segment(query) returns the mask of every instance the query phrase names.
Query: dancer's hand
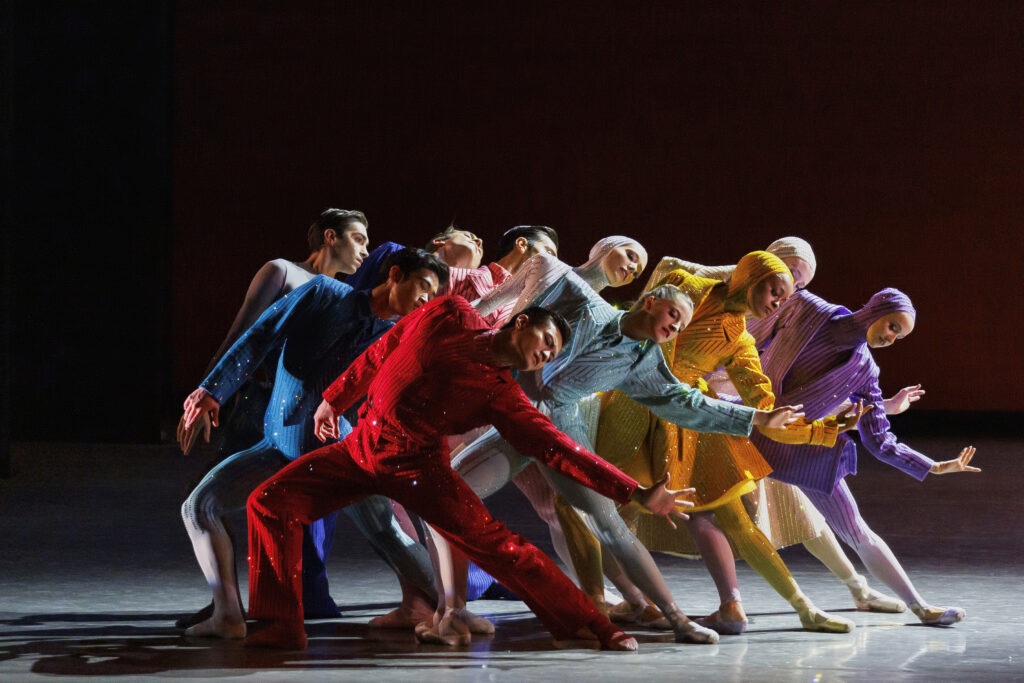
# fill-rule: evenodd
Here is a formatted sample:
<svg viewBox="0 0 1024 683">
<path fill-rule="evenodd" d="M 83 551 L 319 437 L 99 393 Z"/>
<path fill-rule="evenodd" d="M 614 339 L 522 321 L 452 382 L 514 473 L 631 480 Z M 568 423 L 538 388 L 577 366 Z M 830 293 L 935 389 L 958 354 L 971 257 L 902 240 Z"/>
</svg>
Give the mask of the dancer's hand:
<svg viewBox="0 0 1024 683">
<path fill-rule="evenodd" d="M 926 393 L 919 384 L 903 388 L 890 398 L 883 401 L 886 414 L 891 415 L 899 414 L 909 409 L 913 403 L 919 400 Z"/>
<path fill-rule="evenodd" d="M 211 430 L 211 421 L 208 413 L 202 412 L 196 422 L 190 427 L 186 427 L 186 414 L 181 415 L 177 428 L 177 440 L 182 451 L 186 456 L 190 452 L 199 434 L 203 434 L 205 443 L 209 443 Z"/>
<path fill-rule="evenodd" d="M 981 472 L 980 468 L 969 466 L 969 463 L 973 457 L 976 451 L 975 447 L 969 446 L 961 451 L 957 458 L 951 460 L 934 463 L 930 471 L 933 474 L 944 474 L 964 472 Z"/>
<path fill-rule="evenodd" d="M 219 403 L 205 390 L 201 388 L 196 388 L 186 399 L 184 403 L 184 414 L 183 416 L 185 429 L 190 429 L 196 422 L 201 415 L 208 413 L 213 427 L 219 426 Z"/>
<path fill-rule="evenodd" d="M 860 419 L 874 408 L 874 404 L 865 405 L 863 400 L 859 400 L 856 404 L 852 404 L 835 416 L 837 422 L 839 434 L 857 428 Z"/>
<path fill-rule="evenodd" d="M 631 496 L 631 501 L 636 502 L 656 515 L 666 518 L 672 527 L 677 528 L 672 517 L 686 520 L 690 517 L 679 509 L 694 507 L 694 502 L 683 499 L 696 493 L 694 488 L 690 488 L 674 491 L 667 488 L 668 477 L 667 473 L 662 479 L 650 488 L 637 488 Z"/>
<path fill-rule="evenodd" d="M 316 436 L 321 442 L 325 442 L 329 439 L 336 439 L 338 435 L 337 417 L 331 405 L 324 399 L 317 409 L 314 416 L 314 432 Z"/>
<path fill-rule="evenodd" d="M 778 407 L 771 411 L 757 410 L 754 415 L 753 424 L 757 426 L 765 427 L 773 429 L 780 429 L 804 416 L 802 403 L 797 405 Z"/>
</svg>

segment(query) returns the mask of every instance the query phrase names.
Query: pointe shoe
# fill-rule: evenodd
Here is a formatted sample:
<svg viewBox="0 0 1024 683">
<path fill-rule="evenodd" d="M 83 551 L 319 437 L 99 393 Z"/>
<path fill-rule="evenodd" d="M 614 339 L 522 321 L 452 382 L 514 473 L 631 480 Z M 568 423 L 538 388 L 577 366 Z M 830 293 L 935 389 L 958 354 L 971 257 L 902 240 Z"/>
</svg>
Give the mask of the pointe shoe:
<svg viewBox="0 0 1024 683">
<path fill-rule="evenodd" d="M 708 644 L 716 644 L 719 640 L 719 634 L 714 630 L 706 627 L 696 622 L 684 617 L 682 621 L 674 625 L 675 641 L 679 643 Z"/>
<path fill-rule="evenodd" d="M 907 611 L 907 606 L 903 601 L 891 596 L 886 595 L 867 586 L 865 589 L 854 594 L 852 590 L 854 603 L 858 611 L 886 613 L 901 613 Z"/>
<path fill-rule="evenodd" d="M 905 603 L 897 598 L 886 595 L 870 587 L 865 577 L 861 575 L 855 575 L 850 579 L 844 581 L 849 589 L 857 611 L 865 611 L 887 613 L 900 613 L 906 611 L 907 607 Z"/>
<path fill-rule="evenodd" d="M 212 617 L 186 629 L 184 633 L 185 637 L 218 638 L 233 640 L 243 639 L 246 637 L 247 629 L 244 619 L 240 619 L 230 622 L 224 619 L 216 619 Z"/>
<path fill-rule="evenodd" d="M 954 607 L 946 608 L 929 606 L 925 607 L 919 606 L 913 606 L 911 609 L 924 625 L 943 626 L 949 626 L 961 621 L 966 617 L 966 613 L 963 609 Z"/>
<path fill-rule="evenodd" d="M 749 622 L 739 602 L 735 600 L 730 600 L 720 606 L 719 610 L 710 615 L 694 620 L 700 625 L 706 628 L 712 629 L 722 635 L 738 635 L 744 633 L 747 629 Z"/>
<path fill-rule="evenodd" d="M 248 647 L 254 647 L 287 650 L 306 650 L 308 642 L 302 621 L 287 621 L 281 620 L 271 622 L 267 627 L 246 638 L 244 643 Z"/>
<path fill-rule="evenodd" d="M 804 629 L 817 632 L 834 633 L 846 633 L 852 631 L 856 625 L 851 621 L 841 617 L 837 617 L 811 606 L 798 611 L 800 621 Z"/>
<path fill-rule="evenodd" d="M 623 601 L 608 609 L 608 618 L 612 621 L 618 623 L 633 624 L 657 630 L 672 630 L 672 626 L 660 611 L 654 605 L 634 605 L 627 601 Z"/>
<path fill-rule="evenodd" d="M 180 618 L 175 621 L 175 627 L 181 629 L 187 629 L 211 618 L 214 612 L 214 604 L 212 601 L 201 609 L 194 613 Z"/>
</svg>

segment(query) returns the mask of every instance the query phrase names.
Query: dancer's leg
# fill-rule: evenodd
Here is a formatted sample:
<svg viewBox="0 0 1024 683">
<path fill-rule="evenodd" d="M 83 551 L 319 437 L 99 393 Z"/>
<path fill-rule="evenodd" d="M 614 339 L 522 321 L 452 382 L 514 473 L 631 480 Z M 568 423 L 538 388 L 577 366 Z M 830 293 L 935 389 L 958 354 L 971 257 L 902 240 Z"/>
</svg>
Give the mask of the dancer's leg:
<svg viewBox="0 0 1024 683">
<path fill-rule="evenodd" d="M 586 598 L 572 583 L 540 550 L 492 518 L 464 480 L 450 469 L 447 463 L 436 460 L 424 463 L 423 469 L 416 475 L 422 485 L 414 486 L 406 479 L 388 479 L 384 492 L 415 511 L 478 565 L 520 596 L 558 639 L 578 637 L 588 628 L 608 647 L 635 649 L 635 641 L 627 637 L 594 609 Z M 444 491 L 446 495 L 438 496 L 436 491 Z"/>
<path fill-rule="evenodd" d="M 233 545 L 221 518 L 228 513 L 242 508 L 249 493 L 258 485 L 281 468 L 288 461 L 265 440 L 248 449 L 237 453 L 223 461 L 203 478 L 182 505 L 182 517 L 190 537 L 197 560 L 213 593 L 214 609 L 211 617 L 188 628 L 185 634 L 196 636 L 217 636 L 227 638 L 240 638 L 245 636 L 244 610 L 239 599 Z"/>
<path fill-rule="evenodd" d="M 273 621 L 272 627 L 249 638 L 249 643 L 291 649 L 305 648 L 306 638 L 302 624 L 303 614 L 301 577 L 301 525 L 319 519 L 334 510 L 355 502 L 376 491 L 376 479 L 357 463 L 353 450 L 363 453 L 369 449 L 354 436 L 342 442 L 318 449 L 296 460 L 256 488 L 248 498 L 250 618 Z M 366 462 L 361 454 L 358 462 Z"/>
<path fill-rule="evenodd" d="M 714 522 L 714 513 L 706 512 L 690 513 L 690 520 L 683 522 L 694 541 L 696 547 L 717 588 L 720 599 L 719 609 L 707 617 L 700 619 L 701 623 L 724 634 L 736 635 L 745 632 L 748 622 L 742 606 L 733 552 L 726 535 Z"/>
<path fill-rule="evenodd" d="M 819 536 L 804 541 L 804 547 L 846 585 L 850 591 L 857 609 L 863 611 L 898 613 L 907 610 L 904 601 L 886 595 L 870 587 L 865 577 L 858 573 L 840 546 L 832 530 L 827 525 Z"/>
<path fill-rule="evenodd" d="M 853 623 L 848 620 L 830 615 L 816 608 L 802 592 L 775 549 L 749 516 L 741 500 L 737 499 L 714 509 L 718 524 L 734 543 L 741 556 L 753 568 L 785 599 L 795 608 L 804 627 L 811 630 L 831 632 L 847 632 L 853 629 Z"/>
<path fill-rule="evenodd" d="M 356 525 L 374 549 L 396 574 L 402 587 L 403 598 L 400 606 L 386 615 L 372 619 L 368 625 L 378 628 L 413 628 L 416 624 L 430 616 L 438 599 L 433 583 L 434 579 L 429 552 L 425 547 L 405 533 L 392 510 L 391 501 L 381 496 L 371 496 L 346 507 L 344 511 Z"/>
<path fill-rule="evenodd" d="M 336 511 L 304 527 L 303 540 L 303 603 L 306 609 L 307 618 L 331 618 L 340 616 L 340 611 L 330 594 L 326 566 L 326 561 L 333 543 L 336 526 L 337 513 Z"/>
<path fill-rule="evenodd" d="M 567 569 L 566 573 L 571 578 L 575 578 L 572 559 L 561 524 L 561 514 L 556 511 L 556 496 L 550 485 L 544 477 L 536 463 L 531 463 L 513 478 L 513 482 L 526 497 L 542 520 L 547 523 L 551 537 L 552 543 L 557 555 Z"/>
<path fill-rule="evenodd" d="M 928 605 L 916 590 L 903 569 L 885 542 L 871 530 L 861 516 L 859 510 L 846 482 L 842 479 L 830 495 L 811 491 L 804 491 L 841 539 L 852 547 L 872 574 L 895 592 L 925 624 L 947 625 L 960 621 L 964 616 L 963 609 L 934 607 Z"/>
<path fill-rule="evenodd" d="M 589 489 L 554 472 L 548 468 L 543 468 L 543 472 L 557 491 L 581 513 L 583 520 L 594 535 L 619 561 L 630 579 L 654 602 L 671 624 L 678 641 L 712 643 L 717 641 L 717 634 L 690 621 L 676 605 L 662 576 L 649 552 L 636 538 L 619 515 L 612 501 Z"/>
</svg>

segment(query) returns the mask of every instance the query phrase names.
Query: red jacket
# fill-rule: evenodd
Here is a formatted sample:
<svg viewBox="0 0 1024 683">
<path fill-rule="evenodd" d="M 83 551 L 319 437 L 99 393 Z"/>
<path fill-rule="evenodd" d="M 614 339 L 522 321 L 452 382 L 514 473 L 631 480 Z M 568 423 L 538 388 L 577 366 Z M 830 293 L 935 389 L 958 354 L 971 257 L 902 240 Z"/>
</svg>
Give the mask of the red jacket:
<svg viewBox="0 0 1024 683">
<path fill-rule="evenodd" d="M 481 426 L 494 425 L 505 439 L 523 455 L 530 457 L 616 501 L 627 502 L 638 483 L 564 434 L 533 406 L 512 377 L 509 369 L 487 364 L 485 355 L 495 333 L 462 296 L 439 297 L 408 316 L 368 348 L 322 395 L 339 414 L 364 395 L 368 395 L 357 429 L 371 429 L 375 439 L 383 438 L 414 451 L 448 452 L 444 436 L 464 433 Z"/>
</svg>

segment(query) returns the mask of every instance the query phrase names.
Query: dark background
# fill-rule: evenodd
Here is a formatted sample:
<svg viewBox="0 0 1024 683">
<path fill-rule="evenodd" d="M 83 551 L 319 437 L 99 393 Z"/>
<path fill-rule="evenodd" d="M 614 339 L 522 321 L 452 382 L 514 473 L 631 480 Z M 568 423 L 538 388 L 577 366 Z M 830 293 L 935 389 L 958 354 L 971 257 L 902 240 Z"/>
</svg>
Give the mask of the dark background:
<svg viewBox="0 0 1024 683">
<path fill-rule="evenodd" d="M 853 307 L 886 285 L 909 293 L 920 311 L 913 337 L 877 354 L 886 392 L 920 381 L 929 392 L 917 411 L 973 411 L 980 429 L 985 411 L 1024 411 L 1021 304 L 1024 191 L 1024 6 L 1011 2 L 616 3 L 587 4 L 186 1 L 87 3 L 9 1 L 3 6 L 4 316 L 5 406 L 13 439 L 149 441 L 161 438 L 225 333 L 253 273 L 271 257 L 305 258 L 305 228 L 324 207 L 360 208 L 369 215 L 371 240 L 419 244 L 453 219 L 489 240 L 516 223 L 540 222 L 559 229 L 564 260 L 579 263 L 595 239 L 620 232 L 642 240 L 654 260 L 666 254 L 706 263 L 727 263 L 788 233 L 803 236 L 815 246 L 819 267 L 812 291 Z"/>
</svg>

